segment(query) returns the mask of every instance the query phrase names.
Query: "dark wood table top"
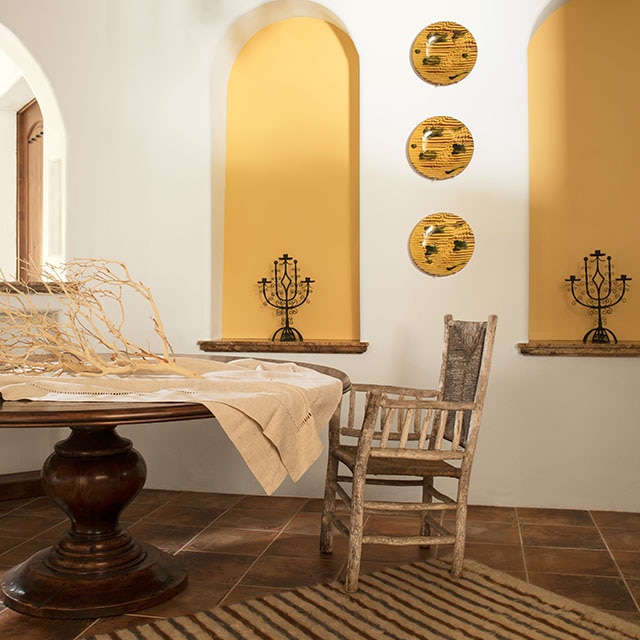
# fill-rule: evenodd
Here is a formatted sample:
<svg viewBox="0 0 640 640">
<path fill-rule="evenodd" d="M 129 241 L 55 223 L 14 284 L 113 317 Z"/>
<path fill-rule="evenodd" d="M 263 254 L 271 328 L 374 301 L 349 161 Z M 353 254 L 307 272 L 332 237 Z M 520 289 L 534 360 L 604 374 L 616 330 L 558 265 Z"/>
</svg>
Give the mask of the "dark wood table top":
<svg viewBox="0 0 640 640">
<path fill-rule="evenodd" d="M 91 426 L 112 425 L 194 419 L 212 417 L 211 413 L 204 405 L 196 403 L 170 402 L 115 402 L 18 400 L 20 401 L 0 401 L 0 428 L 51 427 L 65 427 L 83 425 Z"/>
</svg>

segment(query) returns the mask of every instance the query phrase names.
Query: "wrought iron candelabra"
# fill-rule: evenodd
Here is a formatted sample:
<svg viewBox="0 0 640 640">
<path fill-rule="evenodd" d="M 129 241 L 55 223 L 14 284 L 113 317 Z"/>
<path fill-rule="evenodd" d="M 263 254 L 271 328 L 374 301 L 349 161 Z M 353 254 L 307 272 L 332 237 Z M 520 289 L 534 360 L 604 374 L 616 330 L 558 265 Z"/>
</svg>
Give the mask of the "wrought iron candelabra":
<svg viewBox="0 0 640 640">
<path fill-rule="evenodd" d="M 285 253 L 281 257 L 273 262 L 273 279 L 269 280 L 264 277 L 257 283 L 261 286 L 261 293 L 264 299 L 264 305 L 274 306 L 277 315 L 283 316 L 281 327 L 275 331 L 271 338 L 273 342 L 280 333 L 280 341 L 303 341 L 302 334 L 295 328 L 291 326 L 293 322 L 291 317 L 297 313 L 297 309 L 308 300 L 309 296 L 312 291 L 311 286 L 315 281 L 307 277 L 301 279 L 298 270 L 298 261 Z M 288 273 L 292 264 L 293 274 Z M 282 263 L 280 270 L 278 260 Z"/>
<path fill-rule="evenodd" d="M 617 344 L 617 339 L 613 331 L 603 326 L 603 314 L 612 314 L 613 307 L 623 301 L 627 288 L 627 283 L 632 279 L 623 273 L 619 278 L 613 279 L 611 257 L 596 249 L 590 256 L 593 260 L 589 261 L 588 257 L 584 256 L 584 280 L 571 275 L 565 280 L 576 303 L 588 309 L 588 314 L 597 315 L 597 326 L 587 332 L 581 340 L 586 344 L 591 336 L 591 343 L 605 344 L 610 343 L 611 339 Z M 576 291 L 576 284 L 582 282 L 582 290 Z M 605 257 L 607 263 L 603 273 Z M 593 269 L 591 273 L 589 269 L 590 263 Z"/>
</svg>

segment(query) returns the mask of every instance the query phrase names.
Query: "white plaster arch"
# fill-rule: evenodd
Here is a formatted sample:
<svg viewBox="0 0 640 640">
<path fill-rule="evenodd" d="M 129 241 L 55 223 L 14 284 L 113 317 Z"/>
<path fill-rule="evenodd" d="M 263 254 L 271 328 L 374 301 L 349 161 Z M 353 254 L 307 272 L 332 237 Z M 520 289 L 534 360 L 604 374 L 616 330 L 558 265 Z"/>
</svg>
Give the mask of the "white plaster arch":
<svg viewBox="0 0 640 640">
<path fill-rule="evenodd" d="M 544 8 L 540 13 L 536 20 L 534 24 L 530 36 L 530 40 L 538 29 L 550 15 L 565 4 L 571 0 L 551 0 Z"/>
<path fill-rule="evenodd" d="M 221 334 L 221 321 L 224 246 L 225 180 L 227 87 L 231 69 L 239 52 L 249 39 L 260 30 L 280 20 L 297 17 L 307 17 L 319 19 L 334 25 L 346 34 L 350 35 L 346 26 L 337 15 L 318 3 L 307 0 L 273 0 L 257 7 L 238 18 L 228 29 L 220 41 L 214 53 L 212 69 L 211 96 L 211 142 L 212 146 L 211 167 L 211 183 L 212 187 L 211 202 L 211 310 L 212 336 L 219 338 Z"/>
<path fill-rule="evenodd" d="M 43 201 L 43 222 L 44 240 L 43 253 L 45 261 L 58 262 L 64 259 L 65 218 L 65 170 L 66 140 L 64 123 L 55 93 L 46 75 L 34 57 L 17 36 L 4 25 L 0 23 L 0 48 L 14 63 L 20 70 L 24 80 L 37 100 L 46 124 L 46 132 L 43 142 Z"/>
</svg>

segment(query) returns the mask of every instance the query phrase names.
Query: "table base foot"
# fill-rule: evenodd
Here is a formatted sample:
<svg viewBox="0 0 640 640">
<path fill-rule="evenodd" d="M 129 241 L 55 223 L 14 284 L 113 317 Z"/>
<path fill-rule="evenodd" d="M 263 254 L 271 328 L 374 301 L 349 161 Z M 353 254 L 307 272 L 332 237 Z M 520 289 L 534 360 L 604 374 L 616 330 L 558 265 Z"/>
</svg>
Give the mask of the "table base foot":
<svg viewBox="0 0 640 640">
<path fill-rule="evenodd" d="M 93 572 L 87 575 L 56 572 L 45 562 L 52 548 L 44 549 L 6 573 L 0 586 L 5 606 L 20 613 L 37 617 L 67 619 L 83 619 L 117 615 L 150 607 L 169 599 L 186 587 L 187 574 L 180 560 L 146 543 L 138 543 L 143 553 L 143 560 L 133 568 L 101 574 Z"/>
</svg>

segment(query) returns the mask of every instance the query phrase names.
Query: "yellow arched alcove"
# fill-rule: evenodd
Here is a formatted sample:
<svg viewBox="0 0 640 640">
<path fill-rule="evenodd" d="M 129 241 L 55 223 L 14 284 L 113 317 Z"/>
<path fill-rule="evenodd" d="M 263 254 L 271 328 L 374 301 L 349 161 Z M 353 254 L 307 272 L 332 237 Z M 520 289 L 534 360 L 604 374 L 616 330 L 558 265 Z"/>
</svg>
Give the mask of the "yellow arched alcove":
<svg viewBox="0 0 640 640">
<path fill-rule="evenodd" d="M 533 35 L 529 48 L 530 165 L 530 295 L 529 340 L 579 340 L 596 322 L 582 308 L 572 305 L 563 280 L 571 274 L 580 275 L 581 259 L 598 249 L 613 257 L 617 275 L 624 273 L 633 277 L 626 304 L 618 304 L 606 323 L 621 341 L 640 340 L 640 287 L 640 253 L 638 249 L 640 218 L 635 211 L 637 183 L 637 150 L 640 146 L 640 129 L 636 123 L 640 94 L 640 87 L 636 78 L 640 55 L 637 45 L 636 25 L 640 19 L 640 3 L 623 0 L 570 0 L 549 16 Z"/>
<path fill-rule="evenodd" d="M 227 89 L 226 152 L 223 277 L 222 284 L 222 339 L 269 339 L 281 322 L 273 310 L 262 305 L 256 282 L 271 275 L 272 262 L 285 252 L 297 259 L 302 275 L 316 280 L 309 304 L 301 308 L 293 324 L 308 339 L 359 340 L 359 284 L 358 147 L 359 143 L 358 64 L 356 49 L 343 31 L 323 20 L 301 16 L 275 22 L 255 33 L 241 49 L 231 69 Z"/>
</svg>

